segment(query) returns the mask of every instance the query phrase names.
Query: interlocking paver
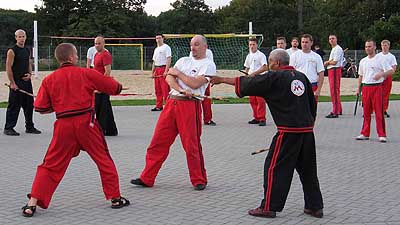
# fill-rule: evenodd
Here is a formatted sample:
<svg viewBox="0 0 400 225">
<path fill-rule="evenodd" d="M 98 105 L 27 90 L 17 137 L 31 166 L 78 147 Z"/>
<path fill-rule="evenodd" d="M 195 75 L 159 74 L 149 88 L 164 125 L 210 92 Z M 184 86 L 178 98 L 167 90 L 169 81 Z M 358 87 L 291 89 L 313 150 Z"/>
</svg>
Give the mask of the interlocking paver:
<svg viewBox="0 0 400 225">
<path fill-rule="evenodd" d="M 303 193 L 297 174 L 295 174 L 285 208 L 275 219 L 255 218 L 247 215 L 248 210 L 258 206 L 262 197 L 262 171 L 266 154 L 251 156 L 251 152 L 261 148 L 269 147 L 270 142 L 276 131 L 270 116 L 267 114 L 267 127 L 259 127 L 246 124 L 251 116 L 250 106 L 245 104 L 233 105 L 213 105 L 214 119 L 218 125 L 214 127 L 203 127 L 202 143 L 209 183 L 206 190 L 202 192 L 194 191 L 190 183 L 185 156 L 178 136 L 171 149 L 169 157 L 163 166 L 153 188 L 134 187 L 129 183 L 130 179 L 138 177 L 143 168 L 146 149 L 150 141 L 159 113 L 149 113 L 150 106 L 124 107 L 115 107 L 114 111 L 120 135 L 107 138 L 110 151 L 118 169 L 122 194 L 131 200 L 131 206 L 118 210 L 110 209 L 110 203 L 104 200 L 99 175 L 95 165 L 84 151 L 73 160 L 54 196 L 49 209 L 45 210 L 39 209 L 34 218 L 22 218 L 20 208 L 27 202 L 25 195 L 30 189 L 37 165 L 41 163 L 51 138 L 54 115 L 35 115 L 36 126 L 43 131 L 43 135 L 28 135 L 22 132 L 20 137 L 10 137 L 0 134 L 0 192 L 4 199 L 0 207 L 0 224 L 113 224 L 117 223 L 136 224 L 306 224 L 344 224 L 389 225 L 400 224 L 400 194 L 399 190 L 400 152 L 399 148 L 400 138 L 400 102 L 393 101 L 390 106 L 390 118 L 386 120 L 389 143 L 378 143 L 373 118 L 371 137 L 370 141 L 355 141 L 354 137 L 359 134 L 362 123 L 361 109 L 356 117 L 352 116 L 353 103 L 344 103 L 345 114 L 338 119 L 324 119 L 330 108 L 330 103 L 319 103 L 319 114 L 315 130 L 317 149 L 318 170 L 325 206 L 323 219 L 317 219 L 303 214 Z M 23 131 L 23 116 L 21 115 L 16 130 Z M 4 119 L 5 110 L 1 108 L 0 113 Z"/>
</svg>

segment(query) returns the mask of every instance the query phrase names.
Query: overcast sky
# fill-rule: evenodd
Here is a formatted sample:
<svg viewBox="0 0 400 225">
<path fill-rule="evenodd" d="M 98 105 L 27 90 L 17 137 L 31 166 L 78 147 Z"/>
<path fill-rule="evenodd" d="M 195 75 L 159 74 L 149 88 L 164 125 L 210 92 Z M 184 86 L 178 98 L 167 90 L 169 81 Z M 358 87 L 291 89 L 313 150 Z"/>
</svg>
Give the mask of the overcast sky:
<svg viewBox="0 0 400 225">
<path fill-rule="evenodd" d="M 7 9 L 21 9 L 26 10 L 32 12 L 34 11 L 34 6 L 36 5 L 40 5 L 42 1 L 38 0 L 0 0 L 0 8 Z M 174 2 L 176 0 L 147 0 L 147 2 L 145 5 L 145 10 L 148 14 L 152 15 L 157 16 L 162 12 L 171 9 L 170 3 Z M 221 6 L 224 6 L 229 4 L 231 0 L 205 0 L 205 3 L 210 6 L 214 10 Z"/>
</svg>

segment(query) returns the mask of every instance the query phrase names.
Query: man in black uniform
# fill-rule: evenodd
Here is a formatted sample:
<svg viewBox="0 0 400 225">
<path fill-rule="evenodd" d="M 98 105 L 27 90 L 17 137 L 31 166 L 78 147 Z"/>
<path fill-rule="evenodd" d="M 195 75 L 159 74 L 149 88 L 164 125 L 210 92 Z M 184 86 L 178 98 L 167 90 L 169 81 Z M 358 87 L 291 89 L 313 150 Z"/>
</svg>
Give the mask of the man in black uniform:
<svg viewBox="0 0 400 225">
<path fill-rule="evenodd" d="M 18 88 L 33 94 L 32 82 L 31 84 L 32 70 L 30 60 L 30 53 L 29 49 L 25 47 L 26 35 L 25 30 L 17 30 L 15 33 L 16 45 L 8 50 L 6 62 L 6 73 L 10 83 L 10 88 L 8 104 L 6 115 L 6 122 L 4 130 L 4 134 L 12 136 L 19 136 L 20 134 L 13 129 L 16 125 L 21 106 L 22 107 L 25 115 L 25 121 L 26 133 L 39 134 L 42 133 L 35 128 L 32 120 L 33 114 L 33 97 L 27 95 L 18 91 Z"/>
<path fill-rule="evenodd" d="M 304 209 L 304 213 L 319 218 L 323 217 L 323 202 L 318 180 L 317 175 L 315 142 L 313 130 L 314 123 L 316 116 L 316 104 L 311 84 L 303 73 L 296 71 L 293 67 L 289 66 L 289 55 L 283 49 L 276 49 L 269 54 L 269 66 L 271 71 L 262 76 L 229 78 L 221 77 L 212 77 L 210 81 L 214 84 L 224 83 L 234 85 L 236 94 L 240 97 L 247 96 L 257 96 L 264 97 L 270 109 L 274 121 L 277 127 L 278 131 L 274 137 L 264 165 L 264 198 L 261 203 L 261 206 L 248 212 L 252 216 L 272 218 L 276 217 L 276 212 L 282 211 L 290 188 L 294 170 L 296 169 L 299 175 L 303 187 L 305 204 Z"/>
</svg>

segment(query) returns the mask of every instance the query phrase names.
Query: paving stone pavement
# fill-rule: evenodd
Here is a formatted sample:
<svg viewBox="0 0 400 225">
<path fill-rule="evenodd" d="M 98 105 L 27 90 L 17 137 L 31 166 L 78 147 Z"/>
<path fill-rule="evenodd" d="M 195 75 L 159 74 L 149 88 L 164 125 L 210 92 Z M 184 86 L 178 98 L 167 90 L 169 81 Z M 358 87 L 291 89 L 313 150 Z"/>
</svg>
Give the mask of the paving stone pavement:
<svg viewBox="0 0 400 225">
<path fill-rule="evenodd" d="M 245 104 L 231 105 L 213 105 L 214 119 L 218 125 L 214 127 L 203 126 L 202 143 L 209 183 L 205 191 L 194 191 L 189 180 L 185 156 L 178 137 L 171 149 L 170 154 L 159 174 L 154 188 L 142 188 L 131 185 L 130 179 L 138 177 L 143 168 L 146 148 L 150 141 L 159 112 L 150 112 L 151 106 L 123 107 L 113 107 L 120 136 L 107 138 L 109 149 L 118 169 L 122 194 L 131 200 L 131 205 L 122 209 L 110 209 L 110 202 L 104 200 L 98 172 L 95 165 L 84 151 L 73 159 L 47 210 L 38 209 L 34 218 L 22 218 L 20 209 L 27 201 L 25 194 L 29 192 L 36 170 L 36 166 L 41 163 L 51 138 L 54 115 L 34 115 L 36 126 L 44 132 L 40 135 L 29 135 L 24 133 L 22 115 L 16 128 L 21 133 L 21 137 L 10 137 L 0 134 L 0 192 L 2 199 L 0 206 L 0 224 L 257 224 L 299 224 L 400 225 L 400 219 L 400 128 L 400 102 L 391 102 L 390 111 L 391 117 L 387 120 L 388 143 L 378 143 L 373 119 L 370 141 L 355 141 L 354 137 L 359 134 L 362 123 L 361 109 L 356 117 L 352 115 L 354 103 L 344 103 L 344 115 L 337 119 L 327 119 L 323 116 L 329 113 L 330 103 L 320 103 L 317 124 L 315 129 L 319 178 L 325 205 L 323 219 L 317 219 L 303 214 L 303 194 L 297 174 L 293 178 L 292 186 L 284 209 L 275 219 L 255 218 L 247 215 L 247 211 L 258 206 L 261 200 L 263 192 L 262 185 L 263 165 L 266 154 L 250 155 L 252 151 L 269 146 L 276 129 L 269 114 L 267 118 L 267 127 L 262 127 L 246 124 L 251 118 L 250 106 Z M 5 109 L 0 109 L 0 124 L 4 125 Z"/>
</svg>

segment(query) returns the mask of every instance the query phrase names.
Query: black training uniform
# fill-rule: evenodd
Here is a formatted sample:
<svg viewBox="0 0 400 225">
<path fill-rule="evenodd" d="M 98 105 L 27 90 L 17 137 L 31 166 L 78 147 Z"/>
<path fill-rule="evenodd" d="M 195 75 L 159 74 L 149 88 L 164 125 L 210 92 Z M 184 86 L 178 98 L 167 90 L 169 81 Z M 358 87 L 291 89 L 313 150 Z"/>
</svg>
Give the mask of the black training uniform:
<svg viewBox="0 0 400 225">
<path fill-rule="evenodd" d="M 282 211 L 289 191 L 293 175 L 294 169 L 298 172 L 303 187 L 305 204 L 305 209 L 318 210 L 323 208 L 323 202 L 318 180 L 317 175 L 315 142 L 313 130 L 317 107 L 311 84 L 304 74 L 296 70 L 292 67 L 286 66 L 277 71 L 270 71 L 264 75 L 252 77 L 236 77 L 235 92 L 239 97 L 248 96 L 259 96 L 264 98 L 268 104 L 272 116 L 278 130 L 272 141 L 264 166 L 264 198 L 261 203 L 261 207 L 266 211 L 273 211 L 278 212 Z"/>
<path fill-rule="evenodd" d="M 34 100 L 32 96 L 29 96 L 21 92 L 10 89 L 9 94 L 8 105 L 6 113 L 6 120 L 5 129 L 11 129 L 15 127 L 17 123 L 18 117 L 21 108 L 22 106 L 25 118 L 25 125 L 27 130 L 35 128 L 32 120 L 33 114 L 33 104 Z M 12 71 L 14 80 L 19 89 L 24 90 L 30 93 L 33 93 L 33 90 L 31 80 L 27 81 L 22 80 L 22 77 L 27 73 L 29 73 L 30 61 L 29 63 L 30 56 L 30 52 L 28 48 L 24 47 L 22 48 L 16 45 L 10 49 L 14 52 L 14 61 L 12 67 Z"/>
</svg>

